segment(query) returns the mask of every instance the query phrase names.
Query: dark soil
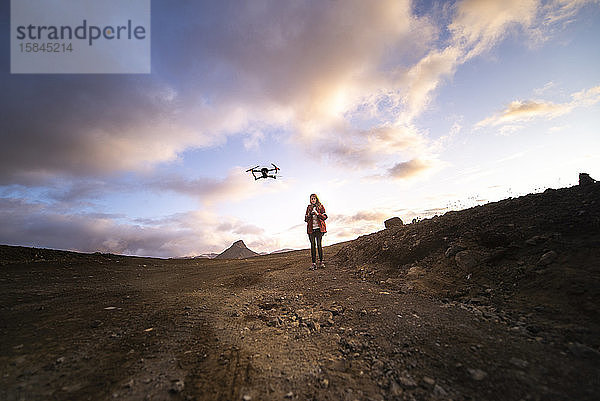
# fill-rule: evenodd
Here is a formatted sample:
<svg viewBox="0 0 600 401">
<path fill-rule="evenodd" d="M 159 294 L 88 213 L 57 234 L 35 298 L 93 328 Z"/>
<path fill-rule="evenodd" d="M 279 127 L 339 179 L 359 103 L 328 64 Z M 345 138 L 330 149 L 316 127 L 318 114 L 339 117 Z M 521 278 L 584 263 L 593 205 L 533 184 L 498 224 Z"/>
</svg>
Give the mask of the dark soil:
<svg viewBox="0 0 600 401">
<path fill-rule="evenodd" d="M 308 250 L 235 260 L 168 260 L 0 246 L 0 400 L 535 400 L 598 400 L 600 383 L 600 183 L 527 195 L 385 230 L 325 248 L 327 268 L 309 272 L 310 258 Z"/>
</svg>

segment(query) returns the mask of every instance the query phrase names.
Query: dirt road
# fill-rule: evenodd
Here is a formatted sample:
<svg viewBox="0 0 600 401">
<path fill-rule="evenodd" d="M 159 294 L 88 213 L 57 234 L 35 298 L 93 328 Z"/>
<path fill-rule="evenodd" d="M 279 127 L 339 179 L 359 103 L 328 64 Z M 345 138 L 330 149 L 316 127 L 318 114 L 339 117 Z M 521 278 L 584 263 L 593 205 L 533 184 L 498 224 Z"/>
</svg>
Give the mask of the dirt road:
<svg viewBox="0 0 600 401">
<path fill-rule="evenodd" d="M 0 277 L 0 399 L 7 400 L 465 400 L 597 400 L 600 362 L 597 350 L 564 338 L 537 336 L 524 328 L 524 323 L 536 317 L 523 310 L 523 315 L 505 314 L 448 299 L 433 297 L 410 288 L 400 274 L 387 280 L 369 280 L 364 266 L 350 267 L 336 264 L 333 257 L 345 244 L 340 244 L 324 249 L 332 261 L 325 269 L 307 271 L 308 251 L 298 251 L 243 260 L 161 260 L 97 254 L 90 255 L 4 247 Z"/>
</svg>

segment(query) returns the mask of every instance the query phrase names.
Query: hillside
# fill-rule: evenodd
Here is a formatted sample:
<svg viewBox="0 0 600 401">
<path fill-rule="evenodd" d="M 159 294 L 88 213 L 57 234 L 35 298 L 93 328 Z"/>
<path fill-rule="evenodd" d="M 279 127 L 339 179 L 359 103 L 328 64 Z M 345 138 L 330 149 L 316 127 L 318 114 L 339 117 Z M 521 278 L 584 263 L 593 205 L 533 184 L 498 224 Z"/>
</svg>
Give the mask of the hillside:
<svg viewBox="0 0 600 401">
<path fill-rule="evenodd" d="M 325 247 L 327 268 L 309 272 L 309 250 L 303 250 L 242 259 L 154 259 L 0 246 L 0 387 L 0 399 L 183 400 L 595 400 L 600 389 L 600 184 L 577 186 L 497 202 L 370 234 L 351 241 Z"/>
</svg>

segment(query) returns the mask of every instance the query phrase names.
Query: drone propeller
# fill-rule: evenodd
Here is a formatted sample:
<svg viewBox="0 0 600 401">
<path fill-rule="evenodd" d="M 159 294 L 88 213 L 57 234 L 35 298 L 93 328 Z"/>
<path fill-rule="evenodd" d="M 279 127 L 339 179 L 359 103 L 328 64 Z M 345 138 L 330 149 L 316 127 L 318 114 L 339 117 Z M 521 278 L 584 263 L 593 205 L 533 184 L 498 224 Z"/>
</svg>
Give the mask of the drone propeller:
<svg viewBox="0 0 600 401">
<path fill-rule="evenodd" d="M 272 165 L 275 169 L 275 171 L 277 171 L 281 169 L 279 168 L 273 163 L 271 163 Z"/>
<path fill-rule="evenodd" d="M 250 172 L 255 169 L 259 167 L 259 165 L 258 165 L 255 167 L 251 168 L 247 170 L 246 171 L 246 172 Z"/>
</svg>

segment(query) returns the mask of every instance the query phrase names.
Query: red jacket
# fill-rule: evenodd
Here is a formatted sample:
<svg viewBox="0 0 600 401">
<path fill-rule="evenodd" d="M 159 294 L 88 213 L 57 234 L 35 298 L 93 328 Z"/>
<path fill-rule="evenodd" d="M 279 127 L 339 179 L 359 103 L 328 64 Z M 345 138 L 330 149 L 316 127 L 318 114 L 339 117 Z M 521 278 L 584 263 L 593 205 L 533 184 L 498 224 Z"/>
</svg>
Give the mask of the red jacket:
<svg viewBox="0 0 600 401">
<path fill-rule="evenodd" d="M 317 208 L 317 218 L 319 226 L 319 230 L 323 233 L 327 233 L 325 221 L 328 218 L 324 207 L 321 203 Z M 312 217 L 311 213 L 313 206 L 312 204 L 308 204 L 305 216 L 305 221 L 307 224 L 307 233 L 309 234 L 313 232 L 312 223 Z"/>
</svg>

